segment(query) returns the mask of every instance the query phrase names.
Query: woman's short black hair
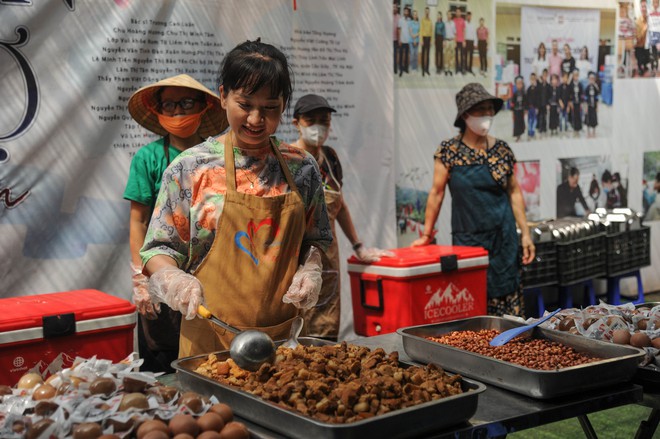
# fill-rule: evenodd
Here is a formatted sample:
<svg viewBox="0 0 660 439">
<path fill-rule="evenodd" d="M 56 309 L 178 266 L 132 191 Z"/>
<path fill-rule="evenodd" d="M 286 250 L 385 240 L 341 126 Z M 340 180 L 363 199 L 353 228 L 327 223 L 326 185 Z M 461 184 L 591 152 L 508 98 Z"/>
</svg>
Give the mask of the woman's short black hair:
<svg viewBox="0 0 660 439">
<path fill-rule="evenodd" d="M 229 52 L 224 59 L 220 68 L 218 81 L 219 85 L 224 86 L 225 93 L 234 90 L 242 89 L 246 94 L 253 94 L 265 86 L 269 86 L 273 96 L 282 96 L 284 101 L 284 108 L 288 107 L 293 88 L 293 75 L 285 55 L 278 49 L 272 45 L 264 43 L 258 39 L 254 41 L 247 41 L 238 45 Z"/>
</svg>

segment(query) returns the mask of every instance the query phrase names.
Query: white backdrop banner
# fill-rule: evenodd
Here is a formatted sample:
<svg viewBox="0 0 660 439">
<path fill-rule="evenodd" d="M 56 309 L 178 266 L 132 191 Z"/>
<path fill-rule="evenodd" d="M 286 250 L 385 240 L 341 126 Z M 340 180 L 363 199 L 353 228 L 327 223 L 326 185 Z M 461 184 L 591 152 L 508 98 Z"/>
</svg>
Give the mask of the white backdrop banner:
<svg viewBox="0 0 660 439">
<path fill-rule="evenodd" d="M 576 61 L 580 59 L 581 48 L 587 46 L 592 71 L 597 71 L 597 59 L 600 29 L 600 10 L 521 7 L 520 70 L 526 85 L 532 69 L 532 65 L 540 43 L 544 43 L 548 54 L 550 54 L 553 39 L 557 41 L 559 52 L 563 56 L 563 50 L 564 44 L 568 44 Z"/>
<path fill-rule="evenodd" d="M 390 10 L 374 1 L 266 0 L 112 1 L 56 1 L 40 2 L 4 0 L 0 6 L 0 97 L 0 237 L 0 297 L 28 295 L 92 287 L 127 299 L 130 295 L 128 235 L 129 203 L 122 198 L 131 158 L 138 149 L 155 138 L 132 120 L 127 110 L 127 100 L 138 87 L 185 72 L 217 91 L 216 75 L 225 53 L 242 41 L 259 38 L 282 49 L 289 57 L 296 78 L 292 104 L 305 93 L 321 93 L 337 109 L 329 142 L 337 151 L 344 167 L 345 195 L 361 238 L 372 246 L 393 247 L 396 243 L 394 227 L 393 128 L 393 82 L 390 71 Z M 277 134 L 288 142 L 296 139 L 288 111 Z M 347 276 L 343 283 L 344 327 L 351 324 Z M 343 256 L 350 256 L 350 246 L 342 235 L 340 241 Z"/>
</svg>

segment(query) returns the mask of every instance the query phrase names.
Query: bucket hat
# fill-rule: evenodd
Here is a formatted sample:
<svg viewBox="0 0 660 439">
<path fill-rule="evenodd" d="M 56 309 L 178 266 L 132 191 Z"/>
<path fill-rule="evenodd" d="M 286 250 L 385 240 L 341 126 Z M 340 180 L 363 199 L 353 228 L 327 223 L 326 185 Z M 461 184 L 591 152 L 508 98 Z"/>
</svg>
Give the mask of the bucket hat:
<svg viewBox="0 0 660 439">
<path fill-rule="evenodd" d="M 456 95 L 457 114 L 455 119 L 454 126 L 461 128 L 464 128 L 464 122 L 461 117 L 464 113 L 474 106 L 480 103 L 488 100 L 492 100 L 494 105 L 495 115 L 499 112 L 503 105 L 503 100 L 494 96 L 487 92 L 483 86 L 479 83 L 469 83 L 462 88 Z"/>
<path fill-rule="evenodd" d="M 167 78 L 139 89 L 130 97 L 128 104 L 128 110 L 135 121 L 148 130 L 165 137 L 168 133 L 160 124 L 157 116 L 154 112 L 158 105 L 155 95 L 156 91 L 163 87 L 185 87 L 205 93 L 207 103 L 211 107 L 202 115 L 201 122 L 198 132 L 203 138 L 220 134 L 227 128 L 228 124 L 225 111 L 221 106 L 220 98 L 205 86 L 186 74 L 183 74 Z"/>
</svg>

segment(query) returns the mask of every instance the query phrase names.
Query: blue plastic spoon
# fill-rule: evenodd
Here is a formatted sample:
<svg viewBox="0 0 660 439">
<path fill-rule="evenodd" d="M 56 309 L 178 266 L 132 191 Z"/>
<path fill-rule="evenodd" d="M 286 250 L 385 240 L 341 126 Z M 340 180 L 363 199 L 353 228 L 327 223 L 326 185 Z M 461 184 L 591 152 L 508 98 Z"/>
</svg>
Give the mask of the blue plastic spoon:
<svg viewBox="0 0 660 439">
<path fill-rule="evenodd" d="M 558 309 L 531 324 L 519 327 L 516 327 L 505 331 L 493 338 L 490 343 L 491 346 L 501 346 L 509 342 L 514 338 L 544 322 L 559 312 L 562 309 Z"/>
</svg>

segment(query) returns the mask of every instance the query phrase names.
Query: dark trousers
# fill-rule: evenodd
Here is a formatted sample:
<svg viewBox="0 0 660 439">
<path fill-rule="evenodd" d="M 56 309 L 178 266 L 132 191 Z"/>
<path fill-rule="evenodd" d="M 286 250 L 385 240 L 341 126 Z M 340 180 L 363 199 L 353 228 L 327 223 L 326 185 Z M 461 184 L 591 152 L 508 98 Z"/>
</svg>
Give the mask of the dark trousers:
<svg viewBox="0 0 660 439">
<path fill-rule="evenodd" d="M 399 46 L 399 74 L 404 72 L 408 73 L 409 69 L 410 59 L 410 44 L 406 43 L 404 43 Z"/>
<path fill-rule="evenodd" d="M 430 53 L 431 37 L 422 37 L 422 71 L 428 73 L 430 57 Z"/>
<path fill-rule="evenodd" d="M 465 40 L 465 46 L 463 62 L 463 71 L 472 72 L 473 54 L 474 46 L 474 40 Z"/>
<path fill-rule="evenodd" d="M 455 71 L 456 73 L 461 72 L 463 72 L 464 64 L 464 48 L 465 42 L 456 42 L 455 55 Z"/>
<path fill-rule="evenodd" d="M 483 73 L 487 71 L 487 40 L 478 40 L 478 49 L 480 64 L 480 69 Z"/>
<path fill-rule="evenodd" d="M 435 60 L 436 68 L 438 72 L 444 70 L 444 61 L 443 57 L 444 53 L 444 49 L 443 45 L 444 41 L 444 36 L 436 34 L 435 43 Z"/>
<path fill-rule="evenodd" d="M 395 75 L 398 71 L 399 55 L 399 45 L 397 40 L 393 40 L 393 55 L 394 67 L 394 71 Z"/>
</svg>

